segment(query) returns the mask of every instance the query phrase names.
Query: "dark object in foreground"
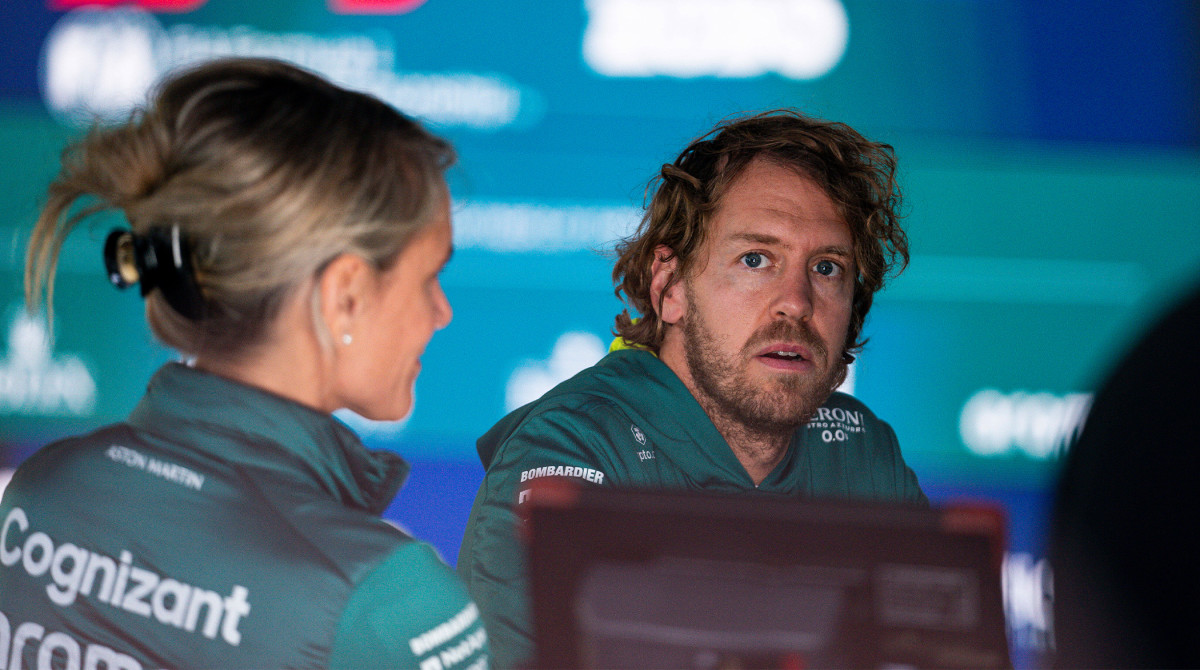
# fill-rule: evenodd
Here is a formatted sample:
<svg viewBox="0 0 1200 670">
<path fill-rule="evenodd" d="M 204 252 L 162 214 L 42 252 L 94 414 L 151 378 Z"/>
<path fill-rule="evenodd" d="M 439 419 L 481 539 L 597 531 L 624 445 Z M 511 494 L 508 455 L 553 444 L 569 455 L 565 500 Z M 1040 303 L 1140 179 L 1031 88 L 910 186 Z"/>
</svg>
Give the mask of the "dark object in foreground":
<svg viewBox="0 0 1200 670">
<path fill-rule="evenodd" d="M 566 481 L 546 481 L 522 505 L 530 559 L 537 668 L 688 668 L 963 667 L 1010 668 L 1000 577 L 1004 535 L 1004 515 L 992 507 L 926 509 L 858 503 L 804 502 L 793 499 L 580 487 Z"/>
</svg>

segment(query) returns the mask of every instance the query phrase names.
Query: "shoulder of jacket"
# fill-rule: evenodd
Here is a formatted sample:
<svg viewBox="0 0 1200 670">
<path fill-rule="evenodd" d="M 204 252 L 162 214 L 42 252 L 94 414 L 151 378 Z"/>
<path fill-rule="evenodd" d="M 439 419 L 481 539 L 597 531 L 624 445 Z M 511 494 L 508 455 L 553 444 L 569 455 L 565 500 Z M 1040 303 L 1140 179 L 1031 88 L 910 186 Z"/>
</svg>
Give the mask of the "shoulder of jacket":
<svg viewBox="0 0 1200 670">
<path fill-rule="evenodd" d="M 637 423 L 630 411 L 630 397 L 637 398 L 636 379 L 625 385 L 617 384 L 620 374 L 612 369 L 612 362 L 606 359 L 599 364 L 583 371 L 552 389 L 539 398 L 511 412 L 499 421 L 477 440 L 477 450 L 484 465 L 487 469 L 510 444 L 524 442 L 531 439 L 536 441 L 555 433 L 577 438 L 581 441 L 596 440 L 603 442 L 614 440 Z"/>
<path fill-rule="evenodd" d="M 418 541 L 403 544 L 387 555 L 356 583 L 339 620 L 329 663 L 330 667 L 378 667 L 388 665 L 412 667 L 447 644 L 454 646 L 466 643 L 472 654 L 486 653 L 486 634 L 482 630 L 478 609 L 470 599 L 462 583 L 429 545 Z"/>
<path fill-rule="evenodd" d="M 550 427 L 577 433 L 582 437 L 593 435 L 603 435 L 630 421 L 624 409 L 610 398 L 585 392 L 569 392 L 539 401 L 502 437 L 501 444 L 532 434 L 540 433 Z"/>
<path fill-rule="evenodd" d="M 420 590 L 431 589 L 431 593 L 438 593 L 447 585 L 458 585 L 457 578 L 433 547 L 427 543 L 402 534 L 392 549 L 381 556 L 379 560 L 359 583 L 357 589 L 365 586 L 383 588 L 383 583 L 402 585 Z M 465 594 L 465 590 L 452 587 L 451 592 Z"/>
<path fill-rule="evenodd" d="M 98 455 L 105 455 L 112 460 L 118 460 L 122 449 L 141 447 L 141 442 L 128 424 L 119 423 L 105 426 L 90 433 L 66 437 L 49 443 L 37 449 L 24 460 L 23 466 L 29 469 L 36 468 L 44 464 L 52 464 L 57 467 L 72 459 L 94 457 Z"/>
</svg>

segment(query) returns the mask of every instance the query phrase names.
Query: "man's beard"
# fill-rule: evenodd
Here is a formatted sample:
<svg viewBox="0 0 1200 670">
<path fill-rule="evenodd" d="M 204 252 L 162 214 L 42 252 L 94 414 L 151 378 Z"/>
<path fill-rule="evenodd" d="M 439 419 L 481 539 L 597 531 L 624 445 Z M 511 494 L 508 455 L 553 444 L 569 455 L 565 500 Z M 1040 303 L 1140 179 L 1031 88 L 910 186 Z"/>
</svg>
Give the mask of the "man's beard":
<svg viewBox="0 0 1200 670">
<path fill-rule="evenodd" d="M 811 329 L 800 321 L 778 320 L 757 331 L 736 356 L 728 356 L 720 350 L 716 337 L 693 309 L 683 322 L 684 347 L 691 376 L 699 391 L 708 398 L 697 398 L 710 415 L 715 411 L 753 433 L 778 433 L 791 432 L 806 424 L 844 379 L 848 368 L 840 354 L 831 362 L 825 345 Z M 813 355 L 816 368 L 812 374 L 780 373 L 771 382 L 757 383 L 747 375 L 750 362 L 761 347 L 774 342 L 802 343 Z"/>
</svg>

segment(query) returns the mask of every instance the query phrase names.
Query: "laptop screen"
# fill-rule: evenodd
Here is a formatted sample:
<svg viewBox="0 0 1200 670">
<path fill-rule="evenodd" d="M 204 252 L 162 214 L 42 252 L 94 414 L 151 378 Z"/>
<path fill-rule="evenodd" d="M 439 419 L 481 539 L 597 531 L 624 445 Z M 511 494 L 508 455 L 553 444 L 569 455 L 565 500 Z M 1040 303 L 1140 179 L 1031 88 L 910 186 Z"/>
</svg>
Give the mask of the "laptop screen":
<svg viewBox="0 0 1200 670">
<path fill-rule="evenodd" d="M 568 481 L 549 481 L 537 487 L 522 508 L 528 545 L 537 668 L 635 668 L 1010 667 L 1000 581 L 1005 519 L 997 509 L 957 507 L 925 509 L 861 503 L 805 502 L 790 498 L 582 487 Z"/>
</svg>

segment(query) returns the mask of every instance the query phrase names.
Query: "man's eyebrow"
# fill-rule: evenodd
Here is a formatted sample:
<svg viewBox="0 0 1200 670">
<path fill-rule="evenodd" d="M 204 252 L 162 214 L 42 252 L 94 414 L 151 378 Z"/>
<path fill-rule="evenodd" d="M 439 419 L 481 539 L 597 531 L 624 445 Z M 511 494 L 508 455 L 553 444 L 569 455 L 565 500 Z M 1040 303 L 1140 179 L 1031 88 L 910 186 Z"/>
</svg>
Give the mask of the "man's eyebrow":
<svg viewBox="0 0 1200 670">
<path fill-rule="evenodd" d="M 784 243 L 778 237 L 767 234 L 751 232 L 740 232 L 730 235 L 726 240 L 736 242 L 749 242 L 766 245 L 779 245 Z M 835 255 L 849 258 L 854 256 L 851 250 L 843 246 L 837 245 L 829 245 L 815 250 L 814 254 Z"/>
<path fill-rule="evenodd" d="M 837 255 L 847 257 L 853 257 L 852 251 L 845 247 L 837 245 L 830 245 L 819 249 L 814 253 L 818 254 Z"/>
<path fill-rule="evenodd" d="M 747 232 L 741 232 L 730 235 L 727 239 L 734 242 L 745 241 L 768 245 L 780 244 L 781 240 L 775 236 L 761 233 Z"/>
</svg>

